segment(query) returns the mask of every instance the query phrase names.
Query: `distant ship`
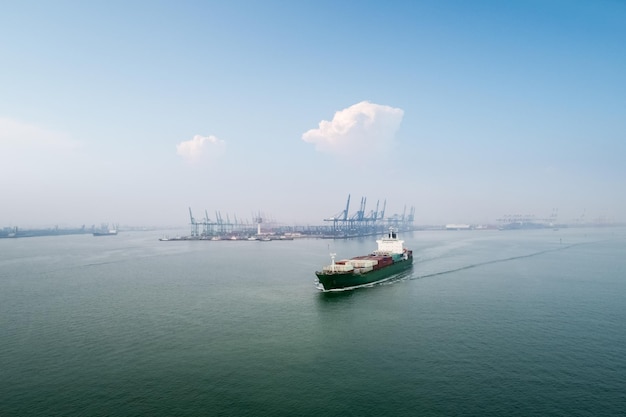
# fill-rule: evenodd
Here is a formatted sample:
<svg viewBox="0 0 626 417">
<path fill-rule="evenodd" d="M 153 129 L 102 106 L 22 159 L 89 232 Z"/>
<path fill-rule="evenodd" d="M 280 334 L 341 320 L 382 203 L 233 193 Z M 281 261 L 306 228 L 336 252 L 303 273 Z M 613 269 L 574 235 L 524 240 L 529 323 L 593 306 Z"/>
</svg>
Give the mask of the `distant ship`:
<svg viewBox="0 0 626 417">
<path fill-rule="evenodd" d="M 331 254 L 331 265 L 323 267 L 322 271 L 315 272 L 319 283 L 318 288 L 325 291 L 349 289 L 385 280 L 412 266 L 413 258 L 412 250 L 406 249 L 403 245 L 404 241 L 398 239 L 397 230 L 392 228 L 385 237 L 377 241 L 378 249 L 368 255 L 360 256 L 345 260 L 335 261 L 335 254 Z"/>
<path fill-rule="evenodd" d="M 115 229 L 109 229 L 108 225 L 102 225 L 101 229 L 99 230 L 94 230 L 93 232 L 93 236 L 110 236 L 117 235 L 117 230 Z"/>
</svg>

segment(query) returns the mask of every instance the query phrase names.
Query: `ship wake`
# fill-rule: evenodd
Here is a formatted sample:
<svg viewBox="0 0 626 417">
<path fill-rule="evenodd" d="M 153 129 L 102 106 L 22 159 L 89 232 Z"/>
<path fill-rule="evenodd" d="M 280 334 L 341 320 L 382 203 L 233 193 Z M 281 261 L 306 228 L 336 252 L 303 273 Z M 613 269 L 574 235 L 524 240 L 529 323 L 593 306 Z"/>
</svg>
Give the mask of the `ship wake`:
<svg viewBox="0 0 626 417">
<path fill-rule="evenodd" d="M 412 277 L 411 279 L 418 279 L 427 278 L 449 274 L 465 270 L 471 269 L 488 265 L 502 263 L 522 259 L 535 257 L 549 253 L 568 249 L 577 246 L 585 244 L 586 243 L 575 243 L 577 244 L 566 245 L 551 249 L 531 253 L 527 254 L 498 259 L 467 265 L 452 269 Z"/>
</svg>

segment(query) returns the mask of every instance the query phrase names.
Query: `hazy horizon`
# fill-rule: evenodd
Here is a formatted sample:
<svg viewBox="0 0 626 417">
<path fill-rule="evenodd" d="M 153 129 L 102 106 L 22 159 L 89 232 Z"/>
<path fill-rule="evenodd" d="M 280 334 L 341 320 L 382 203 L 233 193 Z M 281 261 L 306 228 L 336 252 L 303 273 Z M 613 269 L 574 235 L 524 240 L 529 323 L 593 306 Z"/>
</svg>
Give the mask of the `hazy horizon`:
<svg viewBox="0 0 626 417">
<path fill-rule="evenodd" d="M 350 213 L 357 211 L 362 197 L 367 198 L 366 213 L 387 202 L 386 215 L 399 214 L 415 206 L 415 224 L 493 224 L 506 215 L 531 215 L 545 219 L 558 208 L 558 222 L 592 221 L 626 222 L 626 137 L 626 57 L 623 46 L 626 41 L 626 4 L 614 1 L 584 2 L 554 2 L 426 1 L 388 3 L 248 1 L 185 3 L 123 2 L 39 2 L 6 4 L 0 19 L 2 70 L 0 77 L 0 227 L 88 226 L 112 223 L 139 226 L 187 226 L 190 206 L 197 220 L 217 212 L 246 221 L 259 211 L 283 224 L 320 224 L 343 209 L 350 194 Z"/>
</svg>

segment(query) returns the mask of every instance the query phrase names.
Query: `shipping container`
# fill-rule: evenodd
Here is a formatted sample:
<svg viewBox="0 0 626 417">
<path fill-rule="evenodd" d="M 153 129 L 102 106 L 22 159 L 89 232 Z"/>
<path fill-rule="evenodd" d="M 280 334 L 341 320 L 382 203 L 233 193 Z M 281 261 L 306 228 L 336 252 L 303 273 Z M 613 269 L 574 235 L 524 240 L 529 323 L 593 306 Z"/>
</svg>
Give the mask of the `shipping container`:
<svg viewBox="0 0 626 417">
<path fill-rule="evenodd" d="M 348 262 L 351 264 L 356 268 L 371 267 L 379 262 L 377 260 L 369 259 L 352 259 Z"/>
<path fill-rule="evenodd" d="M 323 272 L 334 272 L 332 271 L 339 272 L 348 272 L 353 271 L 354 267 L 352 265 L 348 264 L 344 265 L 336 264 L 334 266 L 330 265 L 323 267 Z"/>
</svg>

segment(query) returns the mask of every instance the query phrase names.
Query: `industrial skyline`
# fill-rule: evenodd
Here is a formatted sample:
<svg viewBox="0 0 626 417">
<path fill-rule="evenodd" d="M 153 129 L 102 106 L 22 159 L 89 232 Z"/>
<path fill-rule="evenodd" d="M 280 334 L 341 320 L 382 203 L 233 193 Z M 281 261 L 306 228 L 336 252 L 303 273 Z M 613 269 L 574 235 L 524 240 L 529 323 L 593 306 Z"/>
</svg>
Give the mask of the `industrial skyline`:
<svg viewBox="0 0 626 417">
<path fill-rule="evenodd" d="M 519 214 L 547 218 L 555 207 L 564 223 L 580 218 L 626 222 L 625 106 L 626 74 L 626 3 L 620 2 L 523 1 L 421 2 L 236 1 L 228 2 L 12 2 L 3 6 L 0 22 L 2 66 L 0 80 L 0 227 L 81 226 L 105 222 L 142 226 L 186 224 L 186 207 L 247 216 L 250 211 L 263 210 L 286 224 L 316 224 L 342 210 L 348 193 L 356 210 L 360 196 L 388 201 L 389 214 L 413 207 L 416 224 L 483 224 Z M 368 200 L 368 210 L 375 210 L 375 200 Z"/>
</svg>

